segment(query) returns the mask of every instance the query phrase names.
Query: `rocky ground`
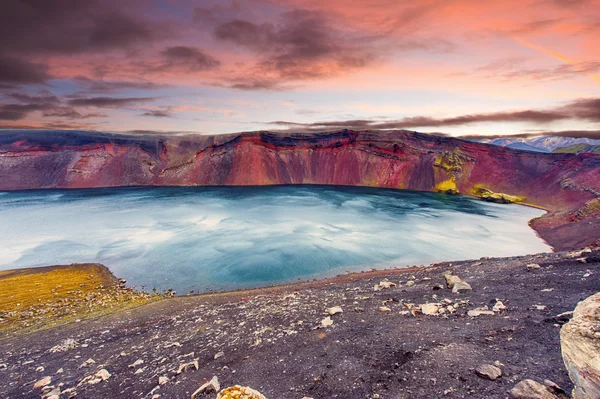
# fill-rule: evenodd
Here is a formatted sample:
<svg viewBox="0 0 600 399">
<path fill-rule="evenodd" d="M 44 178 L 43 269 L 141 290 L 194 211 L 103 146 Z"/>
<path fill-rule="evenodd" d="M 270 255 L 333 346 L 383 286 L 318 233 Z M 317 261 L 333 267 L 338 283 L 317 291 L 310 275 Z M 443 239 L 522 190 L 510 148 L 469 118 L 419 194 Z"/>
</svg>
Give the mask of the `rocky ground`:
<svg viewBox="0 0 600 399">
<path fill-rule="evenodd" d="M 600 250 L 589 252 L 566 252 L 449 263 L 414 269 L 355 274 L 318 282 L 243 292 L 162 299 L 137 308 L 27 334 L 15 333 L 0 341 L 0 398 L 71 398 L 189 398 L 199 386 L 216 376 L 223 387 L 236 384 L 251 386 L 271 399 L 334 398 L 509 398 L 511 389 L 522 379 L 551 380 L 569 392 L 572 387 L 560 354 L 559 329 L 579 301 L 599 291 Z M 215 398 L 214 392 L 196 394 L 197 398 Z M 444 277 L 449 270 L 456 277 Z"/>
</svg>

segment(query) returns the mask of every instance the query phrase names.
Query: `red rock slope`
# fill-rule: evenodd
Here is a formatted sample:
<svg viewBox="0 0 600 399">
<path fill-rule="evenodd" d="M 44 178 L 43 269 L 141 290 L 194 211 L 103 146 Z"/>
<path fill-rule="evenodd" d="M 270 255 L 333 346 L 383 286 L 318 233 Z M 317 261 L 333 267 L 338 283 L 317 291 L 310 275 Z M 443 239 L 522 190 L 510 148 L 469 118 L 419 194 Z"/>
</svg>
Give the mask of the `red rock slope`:
<svg viewBox="0 0 600 399">
<path fill-rule="evenodd" d="M 381 132 L 344 131 L 315 134 L 300 134 L 263 132 L 210 136 L 140 136 L 85 132 L 38 132 L 8 131 L 0 132 L 0 190 L 163 185 L 238 185 L 319 184 L 368 186 L 425 191 L 459 192 L 466 194 L 480 193 L 482 187 L 494 192 L 523 197 L 525 203 L 547 208 L 550 213 L 530 223 L 555 250 L 600 244 L 600 156 L 589 154 L 584 155 L 535 153 L 407 131 Z"/>
</svg>

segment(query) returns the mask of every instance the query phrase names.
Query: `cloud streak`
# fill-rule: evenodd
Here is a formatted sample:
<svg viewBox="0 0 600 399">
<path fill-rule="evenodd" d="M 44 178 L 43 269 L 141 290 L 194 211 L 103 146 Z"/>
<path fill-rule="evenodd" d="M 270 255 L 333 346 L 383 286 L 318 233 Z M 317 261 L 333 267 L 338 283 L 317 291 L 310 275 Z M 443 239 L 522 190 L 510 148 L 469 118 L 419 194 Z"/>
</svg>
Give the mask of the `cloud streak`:
<svg viewBox="0 0 600 399">
<path fill-rule="evenodd" d="M 417 116 L 394 120 L 387 120 L 383 121 L 362 119 L 353 120 L 328 121 L 308 123 L 299 123 L 287 121 L 274 121 L 267 124 L 287 127 L 291 129 L 298 128 L 305 128 L 310 130 L 348 128 L 359 129 L 407 129 L 437 127 L 448 127 L 468 125 L 479 123 L 511 123 L 522 122 L 538 124 L 546 124 L 559 121 L 576 119 L 594 122 L 600 122 L 600 98 L 590 98 L 577 100 L 556 108 L 545 110 L 525 110 L 489 113 L 471 114 L 445 118 L 438 118 L 426 116 Z"/>
</svg>

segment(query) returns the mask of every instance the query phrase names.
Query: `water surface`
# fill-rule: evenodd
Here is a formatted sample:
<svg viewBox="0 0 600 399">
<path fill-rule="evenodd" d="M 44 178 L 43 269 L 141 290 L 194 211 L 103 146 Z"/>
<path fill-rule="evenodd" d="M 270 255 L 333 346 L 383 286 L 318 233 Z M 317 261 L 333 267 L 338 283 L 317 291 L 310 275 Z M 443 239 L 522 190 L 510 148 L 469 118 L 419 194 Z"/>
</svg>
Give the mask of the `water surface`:
<svg viewBox="0 0 600 399">
<path fill-rule="evenodd" d="M 349 271 L 369 270 L 373 267 L 404 266 L 450 260 L 473 259 L 485 256 L 514 256 L 551 250 L 526 223 L 544 212 L 529 207 L 488 203 L 470 197 L 368 188 L 319 186 L 277 186 L 272 187 L 202 187 L 134 188 L 0 192 L 0 270 L 4 269 L 84 262 L 97 262 L 108 266 L 116 276 L 127 279 L 130 284 L 163 290 L 171 287 L 181 294 L 190 290 L 201 291 L 255 287 L 330 276 Z"/>
</svg>

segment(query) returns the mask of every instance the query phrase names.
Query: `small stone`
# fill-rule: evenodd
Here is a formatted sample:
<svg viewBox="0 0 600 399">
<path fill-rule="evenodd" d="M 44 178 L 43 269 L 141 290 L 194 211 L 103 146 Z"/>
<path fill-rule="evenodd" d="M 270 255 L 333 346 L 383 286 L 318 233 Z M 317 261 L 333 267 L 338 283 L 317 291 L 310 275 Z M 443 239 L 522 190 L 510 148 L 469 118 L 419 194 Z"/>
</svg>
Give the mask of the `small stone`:
<svg viewBox="0 0 600 399">
<path fill-rule="evenodd" d="M 89 367 L 91 365 L 96 363 L 93 359 L 89 358 L 83 363 L 78 367 L 80 368 Z"/>
<path fill-rule="evenodd" d="M 467 313 L 468 316 L 473 317 L 477 317 L 481 315 L 494 315 L 495 313 L 491 310 L 488 309 L 487 306 L 483 306 L 485 307 L 481 307 L 471 310 L 470 309 Z"/>
<path fill-rule="evenodd" d="M 392 310 L 389 307 L 385 306 L 381 306 L 380 308 L 379 306 L 379 311 L 382 312 L 389 312 Z"/>
<path fill-rule="evenodd" d="M 218 392 L 220 389 L 220 383 L 217 376 L 213 376 L 212 379 L 201 386 L 195 391 L 191 394 L 191 399 L 195 399 L 195 398 L 199 393 L 206 392 Z"/>
<path fill-rule="evenodd" d="M 558 397 L 551 392 L 547 387 L 533 380 L 529 379 L 525 379 L 514 386 L 510 392 L 512 398 L 517 399 L 557 399 Z"/>
<path fill-rule="evenodd" d="M 101 379 L 99 380 L 104 381 L 108 380 L 111 376 L 111 375 L 106 369 L 102 369 L 100 370 L 94 374 L 95 377 Z"/>
<path fill-rule="evenodd" d="M 527 264 L 526 267 L 528 270 L 532 270 L 539 269 L 542 267 L 538 264 L 534 263 L 530 264 Z"/>
<path fill-rule="evenodd" d="M 53 379 L 49 376 L 47 376 L 39 380 L 34 384 L 33 388 L 35 389 L 47 386 L 48 384 L 49 386 L 52 380 Z"/>
<path fill-rule="evenodd" d="M 410 280 L 408 281 L 407 281 L 405 285 L 407 286 L 405 287 L 411 287 L 415 285 L 415 282 L 411 280 Z"/>
<path fill-rule="evenodd" d="M 244 387 L 237 385 L 222 389 L 217 396 L 217 399 L 266 399 L 266 397 L 259 392 L 249 387 Z"/>
<path fill-rule="evenodd" d="M 144 363 L 145 362 L 141 359 L 136 360 L 133 364 L 128 365 L 129 368 L 135 368 L 140 365 Z"/>
<path fill-rule="evenodd" d="M 330 326 L 334 324 L 334 323 L 330 316 L 327 317 L 321 320 L 321 327 L 325 328 Z"/>
<path fill-rule="evenodd" d="M 56 374 L 62 374 L 64 372 L 63 368 L 59 368 L 56 372 Z"/>
<path fill-rule="evenodd" d="M 493 365 L 487 364 L 482 364 L 475 369 L 475 373 L 479 376 L 483 378 L 486 378 L 493 381 L 502 376 L 502 371 L 500 368 Z"/>
<path fill-rule="evenodd" d="M 56 387 L 51 386 L 43 388 L 42 392 L 41 399 L 59 399 L 60 397 L 61 391 L 60 387 Z"/>
<path fill-rule="evenodd" d="M 439 315 L 439 312 L 440 308 L 439 304 L 431 303 L 426 303 L 428 304 L 424 304 L 420 305 L 420 309 L 423 314 L 426 315 L 435 316 Z"/>
<path fill-rule="evenodd" d="M 226 354 L 222 351 L 219 352 L 214 355 L 214 360 L 215 360 L 225 355 Z"/>
<path fill-rule="evenodd" d="M 180 364 L 180 365 L 177 371 L 177 374 L 181 374 L 181 373 L 186 371 L 192 368 L 193 366 L 197 371 L 199 367 L 198 362 L 198 360 L 197 359 L 191 362 Z"/>
<path fill-rule="evenodd" d="M 341 307 L 339 306 L 333 306 L 335 307 L 327 308 L 325 311 L 325 313 L 330 315 L 330 316 L 334 315 L 338 313 L 343 313 L 343 311 Z"/>
<path fill-rule="evenodd" d="M 43 366 L 40 366 L 36 368 L 36 372 L 43 372 L 45 370 Z"/>
<path fill-rule="evenodd" d="M 397 286 L 396 283 L 391 282 L 386 280 L 384 280 L 380 282 L 379 285 L 381 288 L 386 289 Z"/>
<path fill-rule="evenodd" d="M 462 281 L 457 282 L 453 285 L 452 292 L 455 293 L 464 293 L 472 290 L 471 286 L 467 283 L 461 280 Z"/>
<path fill-rule="evenodd" d="M 165 376 L 160 376 L 158 379 L 158 385 L 162 385 L 166 384 L 169 380 L 169 378 Z"/>
<path fill-rule="evenodd" d="M 503 310 L 506 310 L 507 308 L 503 303 L 503 302 L 498 299 L 496 299 L 496 302 L 492 308 L 493 312 L 499 312 Z"/>
<path fill-rule="evenodd" d="M 447 288 L 452 289 L 456 283 L 463 281 L 457 276 L 451 274 L 453 273 L 450 271 L 449 271 L 444 274 L 444 275 L 446 282 Z"/>
<path fill-rule="evenodd" d="M 561 387 L 557 384 L 550 380 L 546 379 L 543 382 L 543 384 L 553 392 L 556 394 L 566 394 L 566 391 Z"/>
</svg>

